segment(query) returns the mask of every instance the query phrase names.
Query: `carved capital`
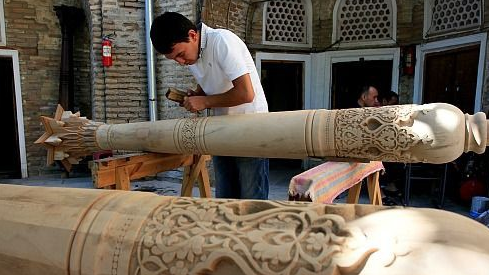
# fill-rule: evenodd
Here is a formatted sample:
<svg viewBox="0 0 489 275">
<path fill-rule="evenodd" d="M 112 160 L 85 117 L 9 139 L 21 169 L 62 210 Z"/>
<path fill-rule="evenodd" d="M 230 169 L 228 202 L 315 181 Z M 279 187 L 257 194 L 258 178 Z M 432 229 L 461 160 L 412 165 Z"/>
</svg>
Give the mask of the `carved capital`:
<svg viewBox="0 0 489 275">
<path fill-rule="evenodd" d="M 441 103 L 436 104 L 387 106 L 380 108 L 365 108 L 338 110 L 335 122 L 335 147 L 337 156 L 342 157 L 360 158 L 394 162 L 412 162 L 445 163 L 453 160 L 460 156 L 462 152 L 473 151 L 480 153 L 484 152 L 486 145 L 486 118 L 482 112 L 475 115 L 465 115 L 457 108 L 452 105 Z"/>
</svg>

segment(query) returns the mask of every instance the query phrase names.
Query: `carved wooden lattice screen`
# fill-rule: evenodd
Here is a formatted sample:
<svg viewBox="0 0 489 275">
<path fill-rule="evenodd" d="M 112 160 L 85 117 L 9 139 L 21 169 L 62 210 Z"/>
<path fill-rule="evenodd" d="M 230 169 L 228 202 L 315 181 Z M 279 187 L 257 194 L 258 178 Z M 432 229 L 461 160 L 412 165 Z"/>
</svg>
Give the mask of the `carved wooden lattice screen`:
<svg viewBox="0 0 489 275">
<path fill-rule="evenodd" d="M 289 0 L 285 1 L 271 1 L 266 4 L 264 25 L 265 34 L 264 35 L 264 42 L 271 44 L 284 44 L 293 45 L 308 44 L 308 24 L 307 1 L 299 0 Z"/>
<path fill-rule="evenodd" d="M 392 0 L 346 0 L 340 2 L 337 9 L 336 34 L 335 41 L 342 39 L 343 42 L 363 42 L 384 40 L 388 41 L 392 41 L 391 38 L 395 38 L 393 34 L 393 23 Z"/>
<path fill-rule="evenodd" d="M 433 0 L 429 8 L 428 21 L 429 19 L 427 35 L 433 35 L 469 29 L 480 26 L 481 22 L 481 12 L 482 0 Z"/>
</svg>

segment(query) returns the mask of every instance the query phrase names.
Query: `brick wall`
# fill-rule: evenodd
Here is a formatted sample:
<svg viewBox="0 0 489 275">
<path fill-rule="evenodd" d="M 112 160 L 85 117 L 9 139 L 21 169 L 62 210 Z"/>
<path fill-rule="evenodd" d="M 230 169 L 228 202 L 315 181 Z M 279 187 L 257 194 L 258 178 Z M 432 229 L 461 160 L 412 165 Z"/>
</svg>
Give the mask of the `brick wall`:
<svg viewBox="0 0 489 275">
<path fill-rule="evenodd" d="M 212 1 L 205 1 L 204 7 L 205 11 L 203 21 L 208 25 L 217 28 L 223 28 L 231 30 L 237 35 L 244 40 L 245 39 L 247 24 L 248 23 L 247 18 L 249 16 L 250 0 L 214 0 Z"/>
<path fill-rule="evenodd" d="M 4 0 L 4 6 L 7 48 L 17 50 L 19 55 L 25 133 L 25 137 L 28 165 L 28 172 L 30 176 L 46 173 L 56 169 L 52 167 L 45 167 L 45 150 L 40 146 L 34 145 L 34 141 L 41 135 L 43 130 L 38 119 L 42 115 L 53 115 L 58 101 L 58 94 L 61 53 L 61 34 L 58 19 L 53 9 L 56 2 L 51 1 L 13 0 Z"/>
<path fill-rule="evenodd" d="M 166 59 L 163 55 L 156 53 L 157 60 L 156 64 L 156 76 L 158 96 L 158 107 L 160 119 L 170 119 L 188 116 L 191 115 L 174 102 L 167 100 L 165 96 L 166 91 L 171 87 L 177 88 L 183 90 L 196 88 L 196 84 L 187 67 L 178 65 L 175 61 Z M 154 17 L 167 11 L 178 12 L 184 15 L 194 22 L 196 18 L 196 10 L 195 1 L 172 1 L 158 0 L 153 3 L 155 4 L 154 11 L 155 12 Z"/>
<path fill-rule="evenodd" d="M 262 37 L 263 21 L 263 13 L 264 3 L 260 2 L 251 5 L 249 13 L 251 14 L 247 17 L 252 21 L 247 23 L 251 27 L 249 27 L 246 39 L 247 44 L 261 44 Z"/>
<path fill-rule="evenodd" d="M 313 48 L 316 50 L 321 51 L 328 47 L 333 43 L 332 38 L 333 23 L 333 19 L 334 1 L 327 2 L 321 1 L 312 1 L 313 13 Z"/>
<path fill-rule="evenodd" d="M 144 19 L 144 0 L 115 1 L 97 0 L 89 0 L 89 7 L 91 15 L 92 63 L 93 99 L 93 120 L 104 121 L 108 123 L 122 123 L 148 120 L 148 104 L 146 70 L 146 59 Z M 113 45 L 112 49 L 113 61 L 113 66 L 104 68 L 101 63 L 101 44 L 103 35 L 113 35 Z"/>
</svg>

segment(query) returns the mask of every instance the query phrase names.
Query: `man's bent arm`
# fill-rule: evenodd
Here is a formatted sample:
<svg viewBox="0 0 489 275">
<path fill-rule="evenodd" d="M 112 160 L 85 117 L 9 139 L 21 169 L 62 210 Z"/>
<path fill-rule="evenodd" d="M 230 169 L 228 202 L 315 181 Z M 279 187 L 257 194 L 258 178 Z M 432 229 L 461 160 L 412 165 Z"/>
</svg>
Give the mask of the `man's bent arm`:
<svg viewBox="0 0 489 275">
<path fill-rule="evenodd" d="M 184 107 L 188 110 L 194 112 L 202 110 L 207 108 L 222 107 L 232 107 L 240 105 L 245 103 L 249 103 L 253 101 L 255 95 L 252 84 L 250 74 L 245 74 L 232 81 L 234 87 L 226 92 L 221 94 L 202 96 L 193 96 L 186 99 L 184 103 Z"/>
</svg>

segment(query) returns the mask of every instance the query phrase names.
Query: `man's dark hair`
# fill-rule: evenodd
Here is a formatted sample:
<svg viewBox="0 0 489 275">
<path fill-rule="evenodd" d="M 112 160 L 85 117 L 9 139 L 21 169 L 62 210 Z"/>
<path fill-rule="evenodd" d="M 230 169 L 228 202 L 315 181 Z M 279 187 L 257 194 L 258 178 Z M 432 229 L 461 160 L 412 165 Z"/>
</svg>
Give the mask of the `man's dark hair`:
<svg viewBox="0 0 489 275">
<path fill-rule="evenodd" d="M 384 92 L 379 95 L 379 100 L 381 103 L 384 99 L 388 101 L 392 98 L 395 97 L 399 103 L 399 95 L 393 91 L 386 91 L 388 92 Z"/>
<path fill-rule="evenodd" d="M 367 84 L 362 86 L 359 93 L 356 94 L 358 94 L 357 98 L 359 98 L 363 96 L 364 95 L 368 95 L 368 94 L 370 87 L 374 87 L 374 88 L 376 87 L 370 84 Z"/>
<path fill-rule="evenodd" d="M 191 29 L 197 31 L 197 26 L 187 18 L 179 13 L 173 12 L 165 12 L 154 19 L 151 26 L 150 35 L 153 46 L 156 50 L 158 52 L 162 54 L 167 54 L 171 53 L 174 45 L 178 43 L 185 42 L 189 42 L 189 38 L 188 33 Z"/>
<path fill-rule="evenodd" d="M 399 95 L 395 92 L 393 91 L 389 91 L 385 93 L 385 97 L 386 99 L 390 99 L 390 98 L 394 97 L 398 99 L 399 99 Z"/>
</svg>

